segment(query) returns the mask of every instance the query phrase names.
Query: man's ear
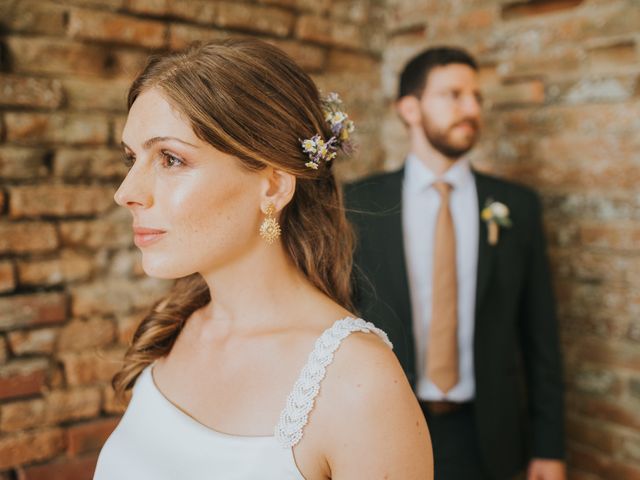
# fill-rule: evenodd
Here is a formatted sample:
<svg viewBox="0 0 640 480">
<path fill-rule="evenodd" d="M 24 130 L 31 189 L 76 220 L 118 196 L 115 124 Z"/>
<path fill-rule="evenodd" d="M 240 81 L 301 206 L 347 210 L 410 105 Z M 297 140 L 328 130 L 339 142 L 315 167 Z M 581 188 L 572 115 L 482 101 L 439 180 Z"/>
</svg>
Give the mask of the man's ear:
<svg viewBox="0 0 640 480">
<path fill-rule="evenodd" d="M 412 95 L 407 95 L 400 98 L 396 103 L 396 109 L 403 122 L 409 126 L 420 124 L 422 115 L 420 105 L 420 100 Z"/>
<path fill-rule="evenodd" d="M 260 207 L 263 212 L 266 212 L 268 204 L 273 204 L 276 213 L 281 211 L 291 200 L 295 192 L 296 178 L 293 174 L 268 166 L 263 172 L 265 181 Z"/>
</svg>

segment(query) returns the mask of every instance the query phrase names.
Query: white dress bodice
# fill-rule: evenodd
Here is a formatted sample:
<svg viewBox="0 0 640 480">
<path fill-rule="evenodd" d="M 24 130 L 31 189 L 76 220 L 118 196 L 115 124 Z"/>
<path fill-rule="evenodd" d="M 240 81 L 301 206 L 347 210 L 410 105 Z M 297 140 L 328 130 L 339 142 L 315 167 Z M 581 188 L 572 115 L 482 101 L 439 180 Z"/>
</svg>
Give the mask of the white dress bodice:
<svg viewBox="0 0 640 480">
<path fill-rule="evenodd" d="M 153 381 L 151 366 L 146 367 L 136 381 L 130 403 L 120 422 L 103 447 L 98 460 L 93 480 L 175 480 L 206 479 L 247 480 L 251 479 L 272 480 L 303 479 L 294 459 L 293 448 L 301 439 L 321 383 L 339 345 L 347 336 L 356 331 L 377 334 L 391 347 L 386 334 L 372 324 L 363 320 L 348 317 L 337 321 L 319 337 L 288 398 L 272 436 L 245 436 L 225 434 L 205 426 L 172 403 L 162 394 Z"/>
</svg>

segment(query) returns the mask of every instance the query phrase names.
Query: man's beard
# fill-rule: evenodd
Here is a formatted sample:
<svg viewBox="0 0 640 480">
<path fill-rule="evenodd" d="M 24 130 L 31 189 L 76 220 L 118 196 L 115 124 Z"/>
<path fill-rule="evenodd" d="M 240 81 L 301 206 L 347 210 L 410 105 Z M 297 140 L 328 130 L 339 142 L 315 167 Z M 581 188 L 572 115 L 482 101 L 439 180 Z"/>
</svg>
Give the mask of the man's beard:
<svg viewBox="0 0 640 480">
<path fill-rule="evenodd" d="M 438 151 L 449 158 L 456 159 L 467 153 L 475 144 L 479 134 L 479 125 L 476 120 L 468 119 L 463 120 L 443 130 L 435 127 L 425 119 L 423 122 L 423 127 L 426 137 L 434 149 Z M 458 126 L 465 123 L 469 124 L 476 130 L 472 137 L 462 145 L 457 145 L 452 143 L 449 138 L 449 133 Z"/>
</svg>

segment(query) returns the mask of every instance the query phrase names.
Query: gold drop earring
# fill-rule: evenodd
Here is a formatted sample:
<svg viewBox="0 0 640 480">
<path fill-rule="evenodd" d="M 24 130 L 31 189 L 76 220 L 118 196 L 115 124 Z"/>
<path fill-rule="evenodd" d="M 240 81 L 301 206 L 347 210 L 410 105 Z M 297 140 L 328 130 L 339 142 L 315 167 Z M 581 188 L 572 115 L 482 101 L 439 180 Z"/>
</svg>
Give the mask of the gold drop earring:
<svg viewBox="0 0 640 480">
<path fill-rule="evenodd" d="M 267 205 L 265 213 L 266 217 L 261 224 L 259 232 L 261 237 L 269 244 L 271 244 L 280 236 L 281 232 L 280 226 L 277 221 L 273 216 L 275 212 L 275 208 L 272 202 Z"/>
</svg>

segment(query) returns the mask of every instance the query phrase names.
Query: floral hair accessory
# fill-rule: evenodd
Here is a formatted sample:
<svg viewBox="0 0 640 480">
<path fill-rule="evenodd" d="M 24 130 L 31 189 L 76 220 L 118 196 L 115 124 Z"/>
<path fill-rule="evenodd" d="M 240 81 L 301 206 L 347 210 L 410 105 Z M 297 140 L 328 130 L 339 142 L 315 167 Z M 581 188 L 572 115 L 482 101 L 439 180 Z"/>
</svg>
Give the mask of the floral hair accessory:
<svg viewBox="0 0 640 480">
<path fill-rule="evenodd" d="M 488 224 L 488 241 L 490 245 L 496 245 L 498 241 L 499 230 L 499 226 L 507 228 L 511 227 L 512 223 L 509 217 L 509 210 L 507 206 L 500 202 L 494 201 L 490 198 L 488 198 L 484 208 L 481 213 L 481 217 Z"/>
<path fill-rule="evenodd" d="M 303 152 L 308 155 L 309 161 L 304 165 L 317 171 L 322 161 L 328 162 L 334 159 L 337 155 L 337 150 L 342 149 L 346 153 L 350 153 L 352 146 L 350 140 L 351 133 L 355 130 L 355 126 L 346 113 L 341 110 L 342 106 L 342 102 L 337 93 L 332 92 L 322 100 L 322 105 L 325 116 L 325 120 L 329 125 L 333 135 L 326 141 L 319 133 L 308 139 L 300 140 L 302 146 Z"/>
</svg>

